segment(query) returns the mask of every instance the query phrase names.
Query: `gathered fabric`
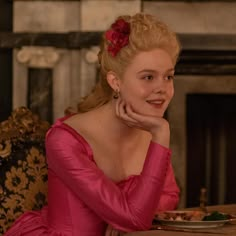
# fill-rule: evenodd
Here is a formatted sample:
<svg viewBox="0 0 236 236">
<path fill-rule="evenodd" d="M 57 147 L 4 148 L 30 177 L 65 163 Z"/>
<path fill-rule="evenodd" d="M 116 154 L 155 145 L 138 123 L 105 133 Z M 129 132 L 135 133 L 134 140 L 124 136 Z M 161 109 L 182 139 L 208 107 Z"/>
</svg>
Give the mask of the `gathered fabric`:
<svg viewBox="0 0 236 236">
<path fill-rule="evenodd" d="M 27 212 L 20 216 L 9 230 L 3 236 L 70 236 L 74 235 L 79 236 L 100 236 L 104 235 L 108 224 L 118 230 L 125 232 L 140 230 L 148 230 L 151 226 L 154 215 L 157 210 L 173 210 L 177 205 L 179 197 L 179 190 L 177 186 L 170 160 L 171 150 L 151 141 L 142 172 L 138 175 L 133 175 L 124 180 L 117 183 L 109 179 L 97 166 L 93 158 L 93 151 L 87 142 L 79 133 L 69 126 L 63 123 L 63 119 L 59 119 L 48 132 L 46 138 L 46 144 L 48 167 L 48 205 L 39 211 L 33 211 Z"/>
</svg>

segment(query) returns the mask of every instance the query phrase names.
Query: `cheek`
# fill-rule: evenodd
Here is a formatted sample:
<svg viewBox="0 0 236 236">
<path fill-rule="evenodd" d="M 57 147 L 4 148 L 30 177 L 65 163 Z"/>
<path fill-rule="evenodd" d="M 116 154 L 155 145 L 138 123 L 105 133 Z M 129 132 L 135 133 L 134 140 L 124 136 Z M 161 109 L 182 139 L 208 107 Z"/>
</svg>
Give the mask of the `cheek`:
<svg viewBox="0 0 236 236">
<path fill-rule="evenodd" d="M 128 81 L 130 82 L 123 83 L 120 88 L 120 92 L 123 99 L 124 99 L 128 102 L 132 100 L 133 101 L 137 100 L 145 96 L 145 89 L 136 82 L 135 83 L 132 81 Z"/>
<path fill-rule="evenodd" d="M 147 91 L 146 91 L 141 88 L 132 88 L 125 90 L 121 91 L 121 95 L 124 100 L 132 105 L 137 104 L 144 101 L 148 96 L 151 93 L 147 93 Z"/>
<path fill-rule="evenodd" d="M 174 87 L 172 87 L 170 94 L 170 98 L 172 99 L 174 95 Z"/>
<path fill-rule="evenodd" d="M 167 90 L 167 94 L 169 99 L 171 100 L 173 98 L 174 94 L 174 86 L 172 85 L 171 84 Z"/>
</svg>

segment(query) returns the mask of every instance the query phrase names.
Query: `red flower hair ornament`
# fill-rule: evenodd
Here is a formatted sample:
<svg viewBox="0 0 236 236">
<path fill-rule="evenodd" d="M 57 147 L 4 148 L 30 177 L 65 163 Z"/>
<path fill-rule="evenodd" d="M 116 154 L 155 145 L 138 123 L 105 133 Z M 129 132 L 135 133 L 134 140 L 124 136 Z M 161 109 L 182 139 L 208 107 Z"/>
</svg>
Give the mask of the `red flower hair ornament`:
<svg viewBox="0 0 236 236">
<path fill-rule="evenodd" d="M 118 19 L 115 23 L 112 24 L 111 29 L 106 32 L 105 35 L 105 36 L 109 43 L 108 47 L 108 51 L 114 58 L 120 50 L 122 48 L 128 44 L 129 43 L 130 25 L 129 23 L 122 19 Z"/>
</svg>

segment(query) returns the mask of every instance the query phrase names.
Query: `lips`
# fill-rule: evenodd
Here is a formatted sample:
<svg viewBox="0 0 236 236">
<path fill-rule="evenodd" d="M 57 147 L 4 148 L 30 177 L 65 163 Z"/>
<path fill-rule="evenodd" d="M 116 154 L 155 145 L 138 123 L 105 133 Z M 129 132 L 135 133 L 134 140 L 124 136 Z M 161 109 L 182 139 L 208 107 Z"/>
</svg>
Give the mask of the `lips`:
<svg viewBox="0 0 236 236">
<path fill-rule="evenodd" d="M 156 99 L 154 100 L 147 100 L 146 102 L 153 106 L 158 107 L 156 108 L 161 108 L 165 101 L 164 99 Z"/>
</svg>

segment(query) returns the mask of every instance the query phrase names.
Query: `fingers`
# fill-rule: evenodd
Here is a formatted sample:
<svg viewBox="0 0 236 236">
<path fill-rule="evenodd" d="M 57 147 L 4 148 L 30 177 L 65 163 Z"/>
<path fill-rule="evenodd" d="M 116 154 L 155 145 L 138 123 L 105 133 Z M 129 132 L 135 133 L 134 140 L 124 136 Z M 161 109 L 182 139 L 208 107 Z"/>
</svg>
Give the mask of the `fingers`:
<svg viewBox="0 0 236 236">
<path fill-rule="evenodd" d="M 144 122 L 144 118 L 146 118 L 142 115 L 139 115 L 139 114 L 133 111 L 132 107 L 128 104 L 126 106 L 126 113 L 129 118 L 136 121 L 137 123 L 137 121 L 140 122 Z"/>
<path fill-rule="evenodd" d="M 112 236 L 113 227 L 110 225 L 108 225 L 106 231 L 105 236 Z"/>
<path fill-rule="evenodd" d="M 148 132 L 152 135 L 152 139 L 153 141 L 161 144 L 164 146 L 169 147 L 169 142 L 170 130 L 168 121 L 164 118 L 155 116 L 142 114 L 135 112 L 131 105 L 128 104 L 121 99 L 116 99 L 118 100 L 116 104 L 116 113 L 117 117 L 123 121 L 126 125 L 132 128 L 135 128 L 147 131 Z"/>
<path fill-rule="evenodd" d="M 135 112 L 129 104 L 128 104 L 123 100 L 119 98 L 118 100 L 117 98 L 116 109 L 116 115 L 125 122 L 126 125 L 133 128 L 145 129 L 145 131 L 147 127 L 144 127 L 148 124 L 144 125 L 147 121 L 147 116 L 142 115 Z M 149 117 L 149 119 L 154 119 L 151 117 Z"/>
<path fill-rule="evenodd" d="M 117 230 L 113 229 L 112 228 L 112 232 L 111 236 L 120 236 L 121 234 L 121 232 Z"/>
<path fill-rule="evenodd" d="M 119 99 L 116 104 L 116 112 L 117 116 L 125 121 L 129 125 L 133 125 L 137 123 L 137 121 L 128 115 L 127 111 L 126 109 L 127 105 L 123 100 Z"/>
<path fill-rule="evenodd" d="M 118 98 L 116 102 L 116 108 L 115 106 L 116 114 L 119 118 L 120 116 L 120 109 L 122 100 L 119 98 Z"/>
<path fill-rule="evenodd" d="M 149 130 L 149 126 L 151 126 L 156 122 L 154 117 L 142 115 L 135 112 L 129 104 L 127 104 L 126 107 L 126 116 L 129 118 L 130 124 L 133 127 L 146 130 L 148 131 Z M 131 122 L 132 120 L 132 124 Z"/>
<path fill-rule="evenodd" d="M 112 236 L 119 236 L 119 231 L 113 229 L 112 232 Z"/>
<path fill-rule="evenodd" d="M 106 230 L 105 236 L 118 236 L 122 235 L 121 232 L 115 229 L 110 225 L 109 224 Z"/>
<path fill-rule="evenodd" d="M 160 117 L 148 115 L 140 114 L 134 111 L 131 105 L 127 104 L 126 102 L 121 99 L 117 99 L 116 108 L 116 115 L 121 119 L 125 122 L 124 123 L 130 127 L 141 129 L 145 130 L 152 133 L 156 133 L 156 130 L 162 129 L 166 127 L 165 123 L 169 123 L 166 120 Z"/>
</svg>

